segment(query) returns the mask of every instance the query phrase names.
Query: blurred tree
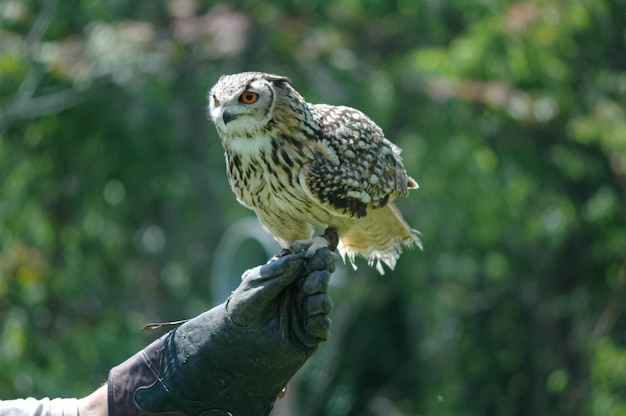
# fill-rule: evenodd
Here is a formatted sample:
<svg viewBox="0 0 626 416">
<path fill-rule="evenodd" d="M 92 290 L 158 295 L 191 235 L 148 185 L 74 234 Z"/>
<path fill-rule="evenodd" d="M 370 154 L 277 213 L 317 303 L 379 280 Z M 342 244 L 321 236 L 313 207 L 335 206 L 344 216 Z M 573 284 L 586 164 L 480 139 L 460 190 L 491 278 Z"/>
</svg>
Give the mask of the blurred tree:
<svg viewBox="0 0 626 416">
<path fill-rule="evenodd" d="M 408 171 L 422 187 L 399 204 L 409 222 L 423 233 L 425 251 L 405 253 L 395 272 L 380 278 L 363 265 L 344 279 L 336 275 L 333 337 L 303 370 L 290 392 L 290 415 L 479 415 L 574 414 L 617 415 L 626 411 L 623 387 L 626 325 L 622 314 L 626 281 L 626 33 L 623 22 L 626 5 L 621 1 L 433 2 L 373 0 L 242 2 L 237 6 L 192 0 L 148 2 L 61 2 L 57 0 L 6 0 L 0 7 L 0 398 L 86 394 L 104 380 L 109 369 L 156 336 L 138 331 L 145 322 L 189 317 L 211 306 L 214 254 L 227 227 L 250 212 L 238 206 L 227 185 L 221 147 L 204 114 L 206 92 L 221 74 L 255 69 L 288 75 L 309 101 L 353 106 L 369 114 L 402 149 Z M 257 260 L 259 249 L 243 245 L 229 255 Z"/>
</svg>

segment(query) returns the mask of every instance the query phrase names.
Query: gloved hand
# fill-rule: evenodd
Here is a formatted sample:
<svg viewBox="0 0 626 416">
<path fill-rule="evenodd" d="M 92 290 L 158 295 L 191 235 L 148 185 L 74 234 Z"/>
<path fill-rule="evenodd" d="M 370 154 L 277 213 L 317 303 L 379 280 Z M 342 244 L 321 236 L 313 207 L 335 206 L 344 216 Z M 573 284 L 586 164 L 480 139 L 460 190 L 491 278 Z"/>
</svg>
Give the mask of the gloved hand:
<svg viewBox="0 0 626 416">
<path fill-rule="evenodd" d="M 163 413 L 170 415 L 203 416 L 231 415 L 236 416 L 267 415 L 281 390 L 292 376 L 316 350 L 318 344 L 329 337 L 331 301 L 326 292 L 330 274 L 334 269 L 334 255 L 327 249 L 322 249 L 309 259 L 305 251 L 280 257 L 245 273 L 241 284 L 225 302 L 187 322 L 155 341 L 146 348 L 110 371 L 108 383 L 109 416 L 124 416 Z"/>
</svg>

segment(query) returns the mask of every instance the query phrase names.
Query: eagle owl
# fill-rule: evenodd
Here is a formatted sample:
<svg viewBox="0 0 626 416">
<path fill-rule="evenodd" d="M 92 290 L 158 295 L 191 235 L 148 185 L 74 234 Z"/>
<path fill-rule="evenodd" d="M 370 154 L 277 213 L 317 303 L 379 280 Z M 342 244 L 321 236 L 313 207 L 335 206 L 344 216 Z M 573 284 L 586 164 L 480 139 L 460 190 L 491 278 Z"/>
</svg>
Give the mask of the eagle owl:
<svg viewBox="0 0 626 416">
<path fill-rule="evenodd" d="M 362 256 L 382 274 L 382 263 L 393 269 L 403 247 L 422 246 L 417 232 L 406 223 L 393 201 L 398 196 L 406 196 L 409 189 L 417 189 L 417 183 L 407 175 L 402 163 L 399 148 L 386 139 L 381 129 L 361 111 L 347 107 L 307 103 L 292 86 L 289 78 L 260 72 L 245 72 L 221 77 L 209 92 L 209 112 L 224 148 L 229 183 L 239 202 L 255 212 L 261 223 L 268 229 L 283 248 L 288 249 L 301 240 L 321 241 L 308 250 L 324 246 L 322 237 L 311 240 L 315 226 L 336 230 L 339 253 L 353 264 L 356 255 Z"/>
</svg>

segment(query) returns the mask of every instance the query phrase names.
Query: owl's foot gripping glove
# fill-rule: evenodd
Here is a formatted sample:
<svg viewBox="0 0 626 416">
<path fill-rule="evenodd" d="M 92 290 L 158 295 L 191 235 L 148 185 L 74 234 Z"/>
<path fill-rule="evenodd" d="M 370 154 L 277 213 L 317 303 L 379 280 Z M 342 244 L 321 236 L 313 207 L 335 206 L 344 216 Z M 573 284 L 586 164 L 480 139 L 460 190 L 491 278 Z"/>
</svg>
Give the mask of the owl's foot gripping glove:
<svg viewBox="0 0 626 416">
<path fill-rule="evenodd" d="M 109 416 L 120 416 L 166 414 L 170 416 L 252 416 L 269 414 L 278 395 L 291 377 L 317 349 L 318 344 L 329 337 L 331 301 L 326 292 L 330 274 L 334 269 L 335 255 L 322 248 L 312 257 L 308 258 L 305 251 L 284 256 L 246 272 L 240 285 L 225 302 L 187 322 L 155 341 L 147 347 L 110 371 L 108 383 Z"/>
</svg>

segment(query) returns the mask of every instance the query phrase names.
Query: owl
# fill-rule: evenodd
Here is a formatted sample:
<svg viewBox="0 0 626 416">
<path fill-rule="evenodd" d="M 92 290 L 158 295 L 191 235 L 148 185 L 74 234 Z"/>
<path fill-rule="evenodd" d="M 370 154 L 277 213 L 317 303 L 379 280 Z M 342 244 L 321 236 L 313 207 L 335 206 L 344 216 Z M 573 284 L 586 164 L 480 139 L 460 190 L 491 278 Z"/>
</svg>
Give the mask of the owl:
<svg viewBox="0 0 626 416">
<path fill-rule="evenodd" d="M 209 93 L 209 116 L 215 125 L 225 152 L 228 181 L 239 202 L 256 213 L 259 220 L 284 249 L 306 246 L 310 255 L 336 237 L 340 254 L 354 265 L 355 256 L 362 256 L 383 275 L 383 264 L 393 269 L 404 247 L 422 246 L 417 232 L 408 225 L 393 202 L 397 196 L 407 196 L 408 190 L 418 188 L 417 182 L 407 175 L 400 156 L 400 149 L 385 138 L 382 130 L 368 117 L 358 110 L 349 107 L 307 103 L 292 86 L 288 77 L 259 72 L 246 72 L 221 76 Z M 312 238 L 315 227 L 326 229 L 325 237 Z"/>
</svg>

